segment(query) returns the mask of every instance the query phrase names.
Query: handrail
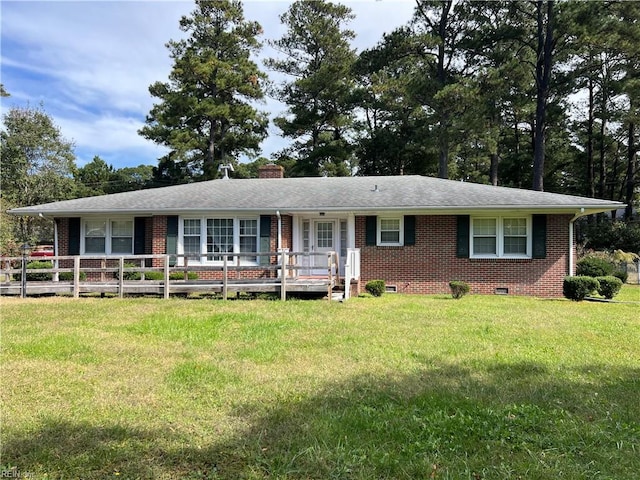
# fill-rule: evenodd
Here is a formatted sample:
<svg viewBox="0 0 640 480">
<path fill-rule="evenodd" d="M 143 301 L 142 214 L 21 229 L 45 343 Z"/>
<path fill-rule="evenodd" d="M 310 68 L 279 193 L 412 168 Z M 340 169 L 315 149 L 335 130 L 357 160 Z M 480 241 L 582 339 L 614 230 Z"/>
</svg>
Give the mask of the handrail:
<svg viewBox="0 0 640 480">
<path fill-rule="evenodd" d="M 46 257 L 0 257 L 0 285 L 15 285 L 17 281 L 11 281 L 12 277 L 25 271 L 24 293 L 28 290 L 26 283 L 35 283 L 28 280 L 28 275 L 36 273 L 51 275 L 50 285 L 68 286 L 72 284 L 74 296 L 79 296 L 80 284 L 102 284 L 116 286 L 120 294 L 127 288 L 135 288 L 137 280 L 126 280 L 126 273 L 140 273 L 140 280 L 145 280 L 145 272 L 163 272 L 163 280 L 148 280 L 147 284 L 156 282 L 165 285 L 165 297 L 167 296 L 173 281 L 168 280 L 171 272 L 204 272 L 211 271 L 223 273 L 224 284 L 232 282 L 230 273 L 235 271 L 234 280 L 242 280 L 242 271 L 281 271 L 280 276 L 273 279 L 274 283 L 280 282 L 283 299 L 286 294 L 287 279 L 296 278 L 300 270 L 310 268 L 302 263 L 303 258 L 327 256 L 327 276 L 330 285 L 340 282 L 340 261 L 338 252 L 289 252 L 286 248 L 278 252 L 241 252 L 210 253 L 200 255 L 200 261 L 193 261 L 193 255 L 179 254 L 109 255 L 62 255 Z M 28 263 L 34 261 L 51 261 L 52 267 L 43 269 L 23 268 L 22 261 Z M 258 258 L 262 256 L 277 258 L 277 263 L 262 264 Z M 59 280 L 60 273 L 71 273 L 72 280 Z M 223 258 L 221 262 L 213 262 L 205 260 L 213 256 Z M 242 257 L 254 257 L 256 262 L 243 263 Z M 90 281 L 80 280 L 81 273 L 91 275 Z M 184 262 L 176 262 L 175 259 L 184 259 Z"/>
</svg>

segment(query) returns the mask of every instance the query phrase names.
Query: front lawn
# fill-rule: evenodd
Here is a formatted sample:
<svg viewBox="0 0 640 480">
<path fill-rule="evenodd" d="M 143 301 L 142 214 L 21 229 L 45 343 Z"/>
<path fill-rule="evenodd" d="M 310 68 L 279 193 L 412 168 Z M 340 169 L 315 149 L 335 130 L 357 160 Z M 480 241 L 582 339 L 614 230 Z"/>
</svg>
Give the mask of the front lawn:
<svg viewBox="0 0 640 480">
<path fill-rule="evenodd" d="M 640 470 L 640 305 L 472 295 L 456 301 L 446 296 L 410 296 L 387 294 L 380 298 L 356 298 L 344 303 L 320 301 L 237 301 L 169 299 L 1 299 L 2 437 L 1 471 L 33 478 L 212 479 L 634 479 Z M 618 299 L 640 300 L 640 287 L 625 286 Z"/>
</svg>

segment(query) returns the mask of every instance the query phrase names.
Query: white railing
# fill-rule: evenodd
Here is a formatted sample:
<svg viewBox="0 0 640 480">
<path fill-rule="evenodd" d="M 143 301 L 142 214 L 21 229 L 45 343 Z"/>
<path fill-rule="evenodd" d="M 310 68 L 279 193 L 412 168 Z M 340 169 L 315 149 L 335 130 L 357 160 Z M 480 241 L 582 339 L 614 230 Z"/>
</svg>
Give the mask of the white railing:
<svg viewBox="0 0 640 480">
<path fill-rule="evenodd" d="M 345 293 L 345 300 L 350 297 L 350 290 L 351 280 L 360 280 L 360 249 L 347 249 L 347 253 L 345 261 L 345 271 L 344 275 Z"/>
<path fill-rule="evenodd" d="M 336 252 L 323 253 L 293 252 L 283 249 L 277 252 L 235 253 L 225 253 L 203 254 L 200 258 L 184 255 L 70 256 L 36 257 L 0 257 L 0 292 L 18 294 L 24 297 L 29 293 L 47 293 L 66 292 L 78 297 L 81 291 L 112 291 L 122 296 L 126 292 L 148 292 L 151 284 L 167 298 L 172 287 L 185 289 L 185 284 L 190 272 L 204 273 L 212 279 L 190 282 L 201 284 L 202 289 L 216 282 L 225 299 L 230 288 L 238 292 L 239 285 L 255 279 L 255 284 L 271 285 L 281 292 L 282 298 L 286 298 L 287 282 L 298 281 L 300 271 L 304 272 L 312 257 L 326 257 L 325 271 L 330 299 L 332 286 L 340 283 L 338 257 Z M 28 263 L 35 260 L 51 262 L 53 267 L 40 269 L 28 268 Z M 169 277 L 175 272 L 184 273 L 181 280 L 175 280 Z M 39 274 L 39 281 L 29 279 L 35 274 Z M 213 275 L 204 272 L 218 272 Z"/>
</svg>

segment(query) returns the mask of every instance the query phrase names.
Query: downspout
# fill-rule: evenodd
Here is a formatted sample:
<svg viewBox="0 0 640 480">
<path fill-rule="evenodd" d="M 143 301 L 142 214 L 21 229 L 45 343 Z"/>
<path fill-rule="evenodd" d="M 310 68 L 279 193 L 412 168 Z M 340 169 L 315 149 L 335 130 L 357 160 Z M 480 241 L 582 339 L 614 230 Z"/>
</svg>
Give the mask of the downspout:
<svg viewBox="0 0 640 480">
<path fill-rule="evenodd" d="M 281 248 L 282 240 L 282 221 L 280 213 L 278 209 L 276 212 L 277 220 L 277 250 L 278 252 Z"/>
<path fill-rule="evenodd" d="M 569 276 L 574 276 L 574 265 L 575 261 L 574 256 L 574 224 L 577 219 L 585 215 L 584 208 L 580 208 L 580 212 L 576 213 L 569 223 L 569 260 L 568 264 Z"/>
<path fill-rule="evenodd" d="M 59 255 L 58 232 L 58 219 L 54 217 L 54 253 L 55 257 L 54 264 L 54 268 L 57 269 L 59 268 L 59 262 L 57 258 Z M 59 275 L 57 271 L 54 275 L 54 281 L 58 281 L 59 279 Z"/>
</svg>

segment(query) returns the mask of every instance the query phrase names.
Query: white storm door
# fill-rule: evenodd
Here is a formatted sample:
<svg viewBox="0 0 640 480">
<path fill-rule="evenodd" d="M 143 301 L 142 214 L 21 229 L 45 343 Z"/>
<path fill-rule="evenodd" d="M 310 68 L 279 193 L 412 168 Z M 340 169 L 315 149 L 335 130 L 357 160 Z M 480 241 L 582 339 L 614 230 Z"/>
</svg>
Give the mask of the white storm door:
<svg viewBox="0 0 640 480">
<path fill-rule="evenodd" d="M 336 220 L 313 220 L 313 234 L 311 251 L 317 255 L 312 255 L 313 274 L 327 275 L 328 262 L 327 253 L 336 250 Z"/>
</svg>

